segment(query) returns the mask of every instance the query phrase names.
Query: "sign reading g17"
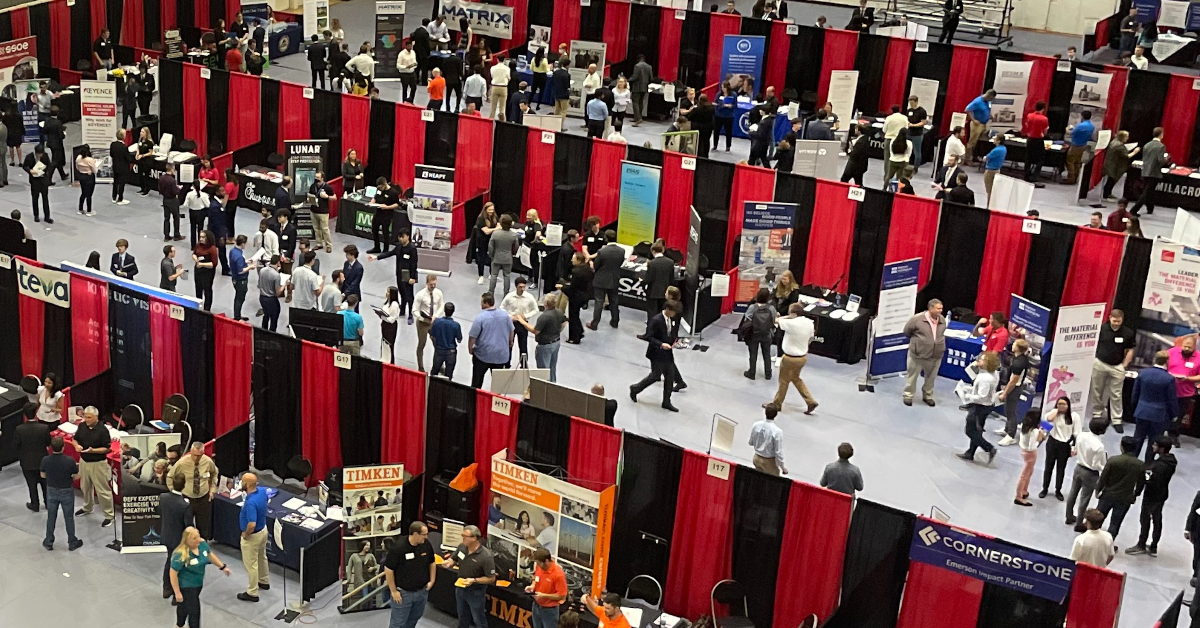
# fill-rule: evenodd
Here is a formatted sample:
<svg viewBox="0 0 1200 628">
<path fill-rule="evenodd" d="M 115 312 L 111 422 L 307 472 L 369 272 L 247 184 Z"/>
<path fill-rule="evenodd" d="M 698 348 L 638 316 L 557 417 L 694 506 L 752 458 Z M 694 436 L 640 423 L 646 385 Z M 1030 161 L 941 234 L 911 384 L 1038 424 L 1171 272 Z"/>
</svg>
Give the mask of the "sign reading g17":
<svg viewBox="0 0 1200 628">
<path fill-rule="evenodd" d="M 18 256 L 15 260 L 15 268 L 17 275 L 19 293 L 59 307 L 70 308 L 70 278 L 69 273 L 43 268 L 28 264 Z"/>
</svg>

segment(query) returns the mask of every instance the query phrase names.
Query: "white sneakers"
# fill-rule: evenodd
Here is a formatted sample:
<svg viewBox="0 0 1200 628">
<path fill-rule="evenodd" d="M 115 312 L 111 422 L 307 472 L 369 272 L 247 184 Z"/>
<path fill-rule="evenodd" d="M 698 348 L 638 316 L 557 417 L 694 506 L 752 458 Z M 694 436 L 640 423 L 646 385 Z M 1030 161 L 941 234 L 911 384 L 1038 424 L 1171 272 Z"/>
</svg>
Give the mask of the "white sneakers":
<svg viewBox="0 0 1200 628">
<path fill-rule="evenodd" d="M 485 278 L 483 276 L 479 276 L 477 281 L 477 285 L 482 285 L 484 282 Z"/>
<path fill-rule="evenodd" d="M 1017 443 L 1017 440 L 1007 435 L 997 443 L 1000 446 L 1009 446 Z"/>
</svg>

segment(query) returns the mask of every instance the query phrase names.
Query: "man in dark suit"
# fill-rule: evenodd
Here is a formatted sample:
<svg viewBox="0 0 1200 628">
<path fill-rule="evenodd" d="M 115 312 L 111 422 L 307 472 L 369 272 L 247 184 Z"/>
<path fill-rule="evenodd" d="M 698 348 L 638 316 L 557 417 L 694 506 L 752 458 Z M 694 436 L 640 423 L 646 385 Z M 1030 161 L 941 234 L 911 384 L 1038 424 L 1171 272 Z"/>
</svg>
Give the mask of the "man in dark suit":
<svg viewBox="0 0 1200 628">
<path fill-rule="evenodd" d="M 974 192 L 967 186 L 968 174 L 960 171 L 956 177 L 956 185 L 948 190 L 945 194 L 944 199 L 949 202 L 970 206 L 974 206 L 975 202 Z"/>
<path fill-rule="evenodd" d="M 1175 378 L 1167 370 L 1170 354 L 1166 351 L 1160 351 L 1155 354 L 1153 367 L 1140 370 L 1135 381 L 1131 403 L 1136 424 L 1134 437 L 1137 447 L 1133 455 L 1140 455 L 1142 445 L 1148 439 L 1152 444 L 1157 437 L 1165 433 L 1171 422 L 1179 413 L 1178 399 Z M 1147 464 L 1153 462 L 1154 454 L 1152 449 L 1148 447 L 1145 459 Z"/>
<path fill-rule="evenodd" d="M 318 35 L 314 33 L 311 37 L 311 43 L 309 44 L 306 52 L 310 67 L 311 73 L 312 89 L 318 88 L 318 79 L 321 90 L 326 88 L 326 76 L 328 45 L 319 39 Z"/>
<path fill-rule="evenodd" d="M 858 7 L 854 9 L 850 21 L 846 27 L 846 30 L 857 31 L 868 34 L 875 21 L 874 8 L 867 6 L 868 0 L 860 0 Z"/>
<path fill-rule="evenodd" d="M 171 491 L 160 495 L 158 508 L 161 519 L 161 537 L 163 545 L 167 548 L 167 556 L 163 572 L 163 598 L 173 597 L 173 589 L 169 580 L 171 556 L 175 548 L 181 543 L 184 530 L 188 527 L 193 525 L 193 514 L 190 502 L 182 493 L 187 480 L 183 475 L 175 475 L 172 479 Z"/>
<path fill-rule="evenodd" d="M 58 106 L 52 106 L 49 115 L 43 123 L 47 146 L 52 156 L 52 166 L 59 173 L 60 181 L 69 181 L 69 176 L 64 168 L 66 161 L 64 141 L 65 141 L 65 128 L 60 116 L 60 112 Z"/>
<path fill-rule="evenodd" d="M 664 256 L 665 247 L 661 242 L 657 242 L 651 248 L 652 260 L 648 263 L 645 278 L 645 285 L 647 301 L 647 321 L 663 310 L 666 290 L 674 278 L 674 261 Z"/>
<path fill-rule="evenodd" d="M 556 279 L 558 286 L 564 286 L 569 284 L 572 268 L 571 259 L 575 252 L 575 246 L 580 238 L 578 231 L 574 229 L 570 229 L 564 234 L 562 243 L 559 250 L 558 265 Z"/>
<path fill-rule="evenodd" d="M 421 26 L 414 30 L 410 37 L 413 44 L 413 50 L 417 58 L 418 67 L 417 70 L 417 79 L 419 84 L 425 85 L 428 79 L 429 61 L 431 46 L 430 37 L 427 29 L 430 19 L 423 17 Z"/>
<path fill-rule="evenodd" d="M 934 180 L 934 186 L 938 191 L 934 198 L 942 199 L 947 192 L 957 186 L 957 177 L 962 171 L 958 164 L 958 159 L 956 155 L 950 155 L 943 166 L 937 170 Z"/>
<path fill-rule="evenodd" d="M 571 79 L 565 63 L 560 61 L 553 71 L 549 81 L 549 90 L 555 103 L 554 115 L 565 118 L 568 110 Z"/>
<path fill-rule="evenodd" d="M 112 274 L 126 279 L 133 280 L 139 271 L 134 256 L 127 252 L 128 244 L 127 240 L 122 238 L 116 242 L 117 253 L 112 254 L 110 262 L 110 271 Z"/>
<path fill-rule="evenodd" d="M 669 301 L 664 304 L 663 310 L 652 318 L 648 324 L 644 338 L 648 344 L 646 356 L 650 361 L 651 371 L 645 378 L 630 387 L 630 397 L 636 404 L 638 395 L 646 388 L 661 379 L 663 384 L 663 395 L 662 408 L 674 412 L 678 412 L 677 408 L 671 404 L 671 395 L 674 389 L 674 362 L 671 339 L 671 325 L 669 320 L 679 315 L 681 308 L 677 302 Z"/>
<path fill-rule="evenodd" d="M 612 229 L 605 231 L 605 239 L 607 243 L 597 254 L 593 262 L 595 274 L 593 281 L 594 295 L 596 302 L 592 321 L 586 326 L 593 331 L 597 330 L 601 318 L 606 296 L 609 300 L 610 326 L 617 329 L 619 322 L 619 284 L 621 267 L 625 258 L 625 250 L 615 243 L 617 233 Z"/>
<path fill-rule="evenodd" d="M 859 187 L 863 186 L 863 178 L 869 167 L 871 134 L 874 130 L 868 124 L 859 125 L 858 136 L 851 145 L 843 173 L 840 180 L 844 183 L 853 180 Z"/>
<path fill-rule="evenodd" d="M 20 464 L 29 492 L 30 500 L 25 506 L 34 513 L 39 511 L 38 487 L 41 486 L 42 502 L 46 501 L 46 491 L 45 482 L 40 473 L 41 460 L 46 456 L 51 440 L 51 425 L 37 420 L 36 414 L 38 407 L 36 403 L 30 402 L 23 407 L 24 422 L 15 428 L 14 436 Z"/>
</svg>

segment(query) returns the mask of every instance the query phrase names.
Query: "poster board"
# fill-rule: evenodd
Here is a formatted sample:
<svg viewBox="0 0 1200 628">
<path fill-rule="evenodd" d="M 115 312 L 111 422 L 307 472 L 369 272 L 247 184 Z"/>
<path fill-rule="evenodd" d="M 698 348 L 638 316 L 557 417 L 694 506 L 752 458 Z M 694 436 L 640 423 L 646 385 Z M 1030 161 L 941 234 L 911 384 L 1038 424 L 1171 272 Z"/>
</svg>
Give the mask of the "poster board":
<svg viewBox="0 0 1200 628">
<path fill-rule="evenodd" d="M 1154 242 L 1142 305 L 1143 311 L 1154 312 L 1164 316 L 1176 311 L 1189 313 L 1196 317 L 1200 284 L 1200 250 L 1158 237 Z M 1188 326 L 1192 328 L 1198 327 L 1193 319 Z M 1170 320 L 1163 316 L 1159 316 L 1160 320 Z"/>
<path fill-rule="evenodd" d="M 988 128 L 997 131 L 1012 131 L 1021 129 L 1026 100 L 1025 94 L 1005 94 L 996 96 L 991 103 L 992 117 Z"/>
<path fill-rule="evenodd" d="M 1054 348 L 1047 367 L 1049 375 L 1042 405 L 1043 409 L 1053 407 L 1057 399 L 1067 396 L 1073 408 L 1078 408 L 1080 414 L 1086 416 L 1090 376 L 1100 329 L 1106 321 L 1104 315 L 1106 303 L 1097 303 L 1077 306 L 1060 307 L 1053 340 Z"/>
<path fill-rule="evenodd" d="M 878 314 L 874 320 L 869 376 L 875 377 L 906 372 L 909 338 L 903 334 L 906 324 L 916 310 L 916 304 L 921 258 L 914 258 L 884 265 L 878 307 Z"/>
<path fill-rule="evenodd" d="M 414 187 L 410 210 L 410 219 L 412 226 L 412 242 L 418 249 L 418 268 L 420 272 L 449 273 L 450 269 L 451 232 L 453 221 L 454 169 L 418 164 L 415 168 Z"/>
<path fill-rule="evenodd" d="M 629 161 L 622 161 L 619 193 L 617 243 L 633 246 L 643 242 L 653 242 L 655 238 L 655 230 L 659 205 L 659 194 L 662 172 L 661 168 Z"/>
<path fill-rule="evenodd" d="M 508 452 L 505 448 L 491 458 L 491 494 L 489 498 L 487 545 L 493 551 L 500 578 L 527 584 L 532 583 L 534 566 L 532 555 L 534 548 L 545 548 L 552 554 L 565 573 L 570 591 L 585 591 L 596 597 L 603 589 L 607 572 L 616 486 L 610 486 L 596 492 L 508 462 Z"/>
<path fill-rule="evenodd" d="M 1068 125 L 1075 125 L 1081 120 L 1080 113 L 1085 110 L 1093 112 L 1091 120 L 1097 128 L 1105 128 L 1104 119 L 1107 108 L 1107 102 L 1112 76 L 1106 73 L 1097 73 L 1077 68 L 1075 82 L 1072 93 Z"/>
<path fill-rule="evenodd" d="M 1031 206 L 1032 198 L 1035 186 L 1031 183 L 1003 174 L 996 174 L 993 180 L 992 192 L 988 199 L 988 208 L 991 209 L 1024 216 Z"/>
<path fill-rule="evenodd" d="M 548 51 L 551 46 L 551 26 L 532 25 L 529 27 L 527 47 L 530 58 L 539 50 Z"/>
<path fill-rule="evenodd" d="M 798 140 L 794 141 L 794 150 L 793 173 L 809 177 L 838 180 L 841 166 L 837 157 L 840 150 L 840 142 L 831 140 Z"/>
<path fill-rule="evenodd" d="M 1191 3 L 1186 1 L 1170 0 L 1162 0 L 1160 7 L 1158 19 L 1158 26 L 1171 28 L 1186 29 L 1187 27 L 1189 7 Z"/>
<path fill-rule="evenodd" d="M 587 74 L 588 65 L 595 64 L 601 71 L 606 65 L 607 43 L 578 40 L 572 40 L 569 47 L 567 59 L 569 63 L 568 68 L 571 79 L 568 102 L 568 114 L 574 117 L 583 117 L 586 101 L 586 97 L 583 91 L 583 84 Z"/>
<path fill-rule="evenodd" d="M 406 4 L 405 0 L 383 0 L 375 2 L 375 75 L 379 78 L 398 78 L 400 75 L 398 67 L 398 56 L 403 47 Z"/>
<path fill-rule="evenodd" d="M 913 77 L 910 84 L 909 95 L 918 97 L 920 106 L 925 108 L 930 120 L 935 120 L 938 91 L 940 86 L 940 82 L 936 80 Z"/>
<path fill-rule="evenodd" d="M 839 119 L 846 120 L 852 119 L 854 111 L 854 105 L 858 83 L 859 71 L 850 70 L 846 71 L 830 71 L 830 78 L 827 101 L 832 104 L 832 111 Z"/>
<path fill-rule="evenodd" d="M 744 205 L 743 227 L 739 257 L 736 299 L 738 311 L 743 311 L 762 287 L 773 291 L 778 278 L 789 268 L 793 231 L 792 227 L 797 205 L 786 203 L 775 203 L 746 201 Z"/>
<path fill-rule="evenodd" d="M 153 553 L 166 553 L 175 549 L 163 546 L 161 536 L 161 517 L 158 509 L 160 496 L 169 490 L 165 485 L 152 484 L 141 478 L 153 478 L 153 462 L 148 458 L 161 447 L 161 454 L 165 458 L 166 448 L 180 444 L 181 435 L 177 433 L 157 433 L 153 434 L 131 434 L 122 437 L 120 441 L 123 457 L 120 496 L 122 554 Z M 141 474 L 148 466 L 150 475 Z M 135 458 L 124 458 L 128 454 L 136 454 Z"/>
<path fill-rule="evenodd" d="M 314 34 L 319 35 L 330 28 L 329 0 L 304 0 L 303 5 L 303 31 L 305 41 L 309 41 Z"/>
<path fill-rule="evenodd" d="M 344 523 L 342 597 L 341 613 L 387 608 L 390 596 L 387 592 L 383 563 L 393 539 L 406 534 L 402 527 L 402 497 L 404 481 L 404 464 L 389 464 L 370 466 L 345 468 L 343 474 L 343 518 Z M 364 593 L 375 590 L 384 586 L 383 593 L 369 596 Z M 286 516 L 302 516 L 296 512 Z"/>
<path fill-rule="evenodd" d="M 502 39 L 512 39 L 513 19 L 514 7 L 461 0 L 441 0 L 438 15 L 442 16 L 450 30 L 459 32 L 459 20 L 465 18 L 468 22 L 470 28 L 476 36 L 484 36 Z"/>
<path fill-rule="evenodd" d="M 662 133 L 662 150 L 675 152 L 694 156 L 698 154 L 699 138 L 699 132 L 695 130 L 690 131 L 668 132 Z"/>
<path fill-rule="evenodd" d="M 1033 65 L 1033 61 L 1012 61 L 996 60 L 995 75 L 992 87 L 998 94 L 1028 94 L 1028 83 Z"/>
<path fill-rule="evenodd" d="M 116 82 L 106 81 L 92 81 L 84 80 L 80 83 L 82 143 L 90 148 L 93 157 L 98 165 L 96 176 L 97 182 L 111 182 L 113 177 L 109 147 L 114 138 L 118 127 Z"/>
</svg>

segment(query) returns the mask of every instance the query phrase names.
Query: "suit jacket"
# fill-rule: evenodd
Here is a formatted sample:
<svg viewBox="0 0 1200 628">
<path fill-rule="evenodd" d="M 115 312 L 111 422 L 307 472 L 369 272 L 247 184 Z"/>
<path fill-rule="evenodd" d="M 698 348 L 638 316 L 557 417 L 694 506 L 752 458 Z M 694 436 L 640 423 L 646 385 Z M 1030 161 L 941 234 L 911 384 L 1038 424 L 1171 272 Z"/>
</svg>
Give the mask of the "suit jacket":
<svg viewBox="0 0 1200 628">
<path fill-rule="evenodd" d="M 124 258 L 124 263 L 121 262 L 119 253 L 113 253 L 110 262 L 110 270 L 112 274 L 124 277 L 132 280 L 139 271 L 136 261 L 133 255 L 126 252 Z M 124 271 L 124 275 L 119 274 L 118 271 Z"/>
<path fill-rule="evenodd" d="M 309 44 L 307 51 L 307 58 L 312 69 L 316 69 L 325 70 L 327 63 L 327 59 L 328 47 L 326 43 L 319 41 L 318 42 Z"/>
<path fill-rule="evenodd" d="M 672 350 L 662 349 L 661 344 L 671 344 L 671 336 L 670 325 L 666 320 L 664 314 L 660 312 L 653 316 L 648 324 L 644 337 L 648 344 L 646 356 L 651 362 L 673 362 L 673 355 Z"/>
<path fill-rule="evenodd" d="M 1149 422 L 1162 423 L 1170 421 L 1179 414 L 1175 377 L 1162 368 L 1153 367 L 1140 370 L 1134 384 L 1132 403 L 1135 419 Z"/>
<path fill-rule="evenodd" d="M 424 26 L 420 26 L 414 30 L 410 37 L 414 45 L 414 52 L 418 57 L 418 59 L 424 59 L 429 56 L 431 49 L 430 35 Z"/>
<path fill-rule="evenodd" d="M 492 234 L 489 240 L 488 246 L 489 246 L 488 254 L 493 264 L 509 264 L 513 263 L 514 255 L 518 247 L 519 240 L 516 231 L 512 229 L 496 229 Z"/>
<path fill-rule="evenodd" d="M 193 525 L 193 514 L 190 502 L 186 497 L 172 492 L 161 493 L 158 509 L 161 519 L 161 537 L 163 544 L 170 552 L 181 542 L 183 533 L 186 528 Z"/>
<path fill-rule="evenodd" d="M 664 299 L 666 289 L 674 278 L 674 261 L 664 255 L 652 259 L 648 264 L 645 279 L 647 295 L 650 299 Z"/>
<path fill-rule="evenodd" d="M 610 243 L 601 248 L 594 261 L 595 276 L 593 283 L 594 289 L 617 289 L 620 276 L 620 270 L 625 257 L 625 251 L 620 246 Z"/>
<path fill-rule="evenodd" d="M 870 138 L 865 135 L 860 135 L 854 142 L 851 147 L 845 169 L 847 173 L 867 172 L 870 155 Z"/>
<path fill-rule="evenodd" d="M 36 471 L 40 469 L 40 465 L 43 459 L 47 454 L 47 449 L 50 445 L 52 429 L 50 425 L 37 421 L 28 421 L 16 427 L 14 433 L 21 469 L 27 471 Z"/>
<path fill-rule="evenodd" d="M 957 186 L 956 181 L 958 174 L 962 172 L 960 167 L 956 166 L 952 169 L 946 166 L 942 166 L 937 171 L 934 182 L 943 186 L 943 190 L 940 190 L 935 196 L 935 198 L 943 198 L 949 190 Z"/>
<path fill-rule="evenodd" d="M 959 185 L 946 192 L 945 196 L 945 200 L 960 204 L 972 206 L 975 204 L 974 192 L 968 187 L 964 185 Z"/>
<path fill-rule="evenodd" d="M 629 82 L 630 91 L 636 93 L 643 93 L 648 92 L 648 86 L 653 79 L 651 66 L 646 61 L 636 63 L 634 67 Z"/>
</svg>

